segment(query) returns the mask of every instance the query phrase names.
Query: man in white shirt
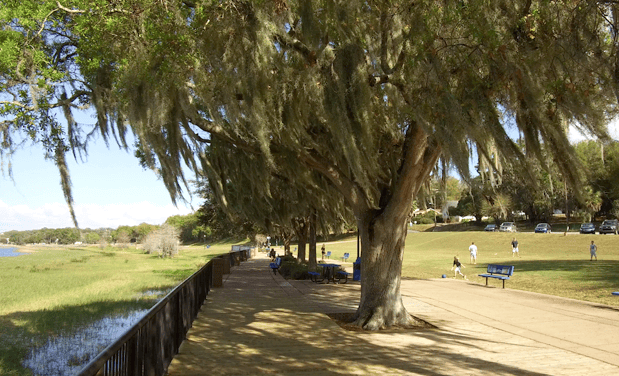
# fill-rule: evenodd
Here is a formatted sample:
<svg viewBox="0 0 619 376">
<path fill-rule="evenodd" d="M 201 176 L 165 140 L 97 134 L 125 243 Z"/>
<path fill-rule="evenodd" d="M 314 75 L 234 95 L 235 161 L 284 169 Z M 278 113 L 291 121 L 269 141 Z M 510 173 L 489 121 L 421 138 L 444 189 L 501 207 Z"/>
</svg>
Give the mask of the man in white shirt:
<svg viewBox="0 0 619 376">
<path fill-rule="evenodd" d="M 470 263 L 476 264 L 477 250 L 477 246 L 472 241 L 470 248 L 469 246 L 470 256 Z"/>
</svg>

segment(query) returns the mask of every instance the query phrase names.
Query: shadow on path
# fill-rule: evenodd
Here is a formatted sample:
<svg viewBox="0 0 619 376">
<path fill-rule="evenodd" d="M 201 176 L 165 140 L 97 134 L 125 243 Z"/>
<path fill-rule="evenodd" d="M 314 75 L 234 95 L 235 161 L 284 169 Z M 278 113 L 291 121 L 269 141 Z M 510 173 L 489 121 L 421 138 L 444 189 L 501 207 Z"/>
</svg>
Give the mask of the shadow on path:
<svg viewBox="0 0 619 376">
<path fill-rule="evenodd" d="M 324 313 L 349 311 L 358 301 L 358 290 L 339 285 L 316 285 L 309 289 L 306 282 L 285 281 L 279 277 L 266 276 L 269 271 L 257 261 L 248 261 L 254 265 L 235 272 L 223 287 L 210 295 L 181 350 L 169 368 L 168 375 L 237 375 L 273 374 L 284 375 L 416 374 L 435 375 L 472 374 L 519 375 L 547 375 L 505 363 L 501 350 L 494 353 L 487 349 L 495 347 L 500 350 L 506 347 L 524 345 L 506 343 L 504 338 L 479 339 L 479 332 L 474 335 L 444 330 L 388 332 L 360 332 L 344 331 Z M 543 352 L 532 343 L 519 351 L 527 356 L 543 356 Z M 475 355 L 485 351 L 485 359 Z"/>
</svg>

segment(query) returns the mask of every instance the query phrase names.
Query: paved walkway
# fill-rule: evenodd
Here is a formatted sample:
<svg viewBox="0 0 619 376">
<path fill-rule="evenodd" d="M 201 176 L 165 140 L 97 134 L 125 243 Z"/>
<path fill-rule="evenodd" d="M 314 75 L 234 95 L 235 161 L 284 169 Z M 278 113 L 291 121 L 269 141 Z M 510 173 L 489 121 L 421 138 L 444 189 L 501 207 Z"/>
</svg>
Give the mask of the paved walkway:
<svg viewBox="0 0 619 376">
<path fill-rule="evenodd" d="M 263 255 L 234 267 L 221 289 L 212 291 L 181 348 L 169 368 L 169 375 L 247 375 L 266 374 L 289 375 L 538 375 L 619 375 L 619 309 L 612 307 L 538 294 L 484 286 L 482 278 L 468 282 L 450 279 L 422 280 L 403 280 L 402 285 L 403 302 L 410 313 L 435 325 L 439 329 L 419 331 L 354 332 L 343 330 L 324 313 L 355 312 L 359 298 L 359 282 L 341 285 L 317 284 L 307 281 L 287 281 L 271 272 Z"/>
</svg>

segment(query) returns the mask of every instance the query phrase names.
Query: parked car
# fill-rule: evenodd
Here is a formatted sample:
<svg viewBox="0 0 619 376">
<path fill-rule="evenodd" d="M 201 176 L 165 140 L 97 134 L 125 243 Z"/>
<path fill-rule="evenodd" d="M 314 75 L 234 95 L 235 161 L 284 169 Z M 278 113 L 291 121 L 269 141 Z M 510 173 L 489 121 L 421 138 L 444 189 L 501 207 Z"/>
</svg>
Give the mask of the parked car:
<svg viewBox="0 0 619 376">
<path fill-rule="evenodd" d="M 517 231 L 516 226 L 517 225 L 513 222 L 503 222 L 500 227 L 499 230 L 501 232 L 515 232 Z"/>
<path fill-rule="evenodd" d="M 547 223 L 538 223 L 534 230 L 535 233 L 551 233 L 551 226 Z"/>
<path fill-rule="evenodd" d="M 488 224 L 484 229 L 484 231 L 488 231 L 492 232 L 497 231 L 497 226 L 494 224 Z"/>
<path fill-rule="evenodd" d="M 600 225 L 599 229 L 599 233 L 602 234 L 606 234 L 611 233 L 616 235 L 618 232 L 618 228 L 619 224 L 617 219 L 614 219 L 610 220 L 604 220 L 602 224 Z"/>
<path fill-rule="evenodd" d="M 594 224 L 592 223 L 583 223 L 580 227 L 580 233 L 583 234 L 594 234 L 596 233 L 596 229 Z"/>
</svg>

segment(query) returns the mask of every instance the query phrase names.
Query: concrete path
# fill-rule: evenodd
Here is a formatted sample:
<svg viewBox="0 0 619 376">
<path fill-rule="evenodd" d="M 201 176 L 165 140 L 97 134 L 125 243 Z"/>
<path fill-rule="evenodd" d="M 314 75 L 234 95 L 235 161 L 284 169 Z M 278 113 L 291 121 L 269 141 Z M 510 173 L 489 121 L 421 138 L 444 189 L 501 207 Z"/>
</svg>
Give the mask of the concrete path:
<svg viewBox="0 0 619 376">
<path fill-rule="evenodd" d="M 483 286 L 483 279 L 468 281 L 448 279 L 426 280 L 404 280 L 401 285 L 404 302 L 410 313 L 435 325 L 438 329 L 414 331 L 354 332 L 343 330 L 324 313 L 354 312 L 359 302 L 359 284 L 355 282 L 342 285 L 318 284 L 307 281 L 287 281 L 271 272 L 266 258 L 259 256 L 233 269 L 221 288 L 212 291 L 181 348 L 169 368 L 168 375 L 249 375 L 266 374 L 289 375 L 530 375 L 619 375 L 619 309 L 601 305 L 514 290 Z"/>
</svg>

